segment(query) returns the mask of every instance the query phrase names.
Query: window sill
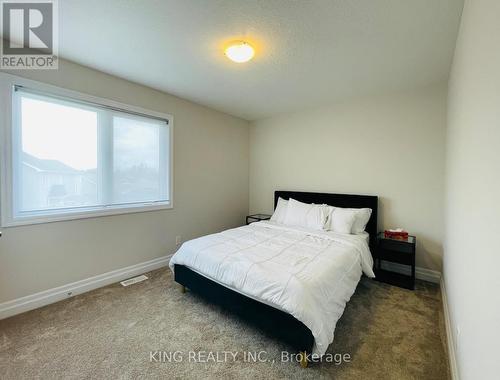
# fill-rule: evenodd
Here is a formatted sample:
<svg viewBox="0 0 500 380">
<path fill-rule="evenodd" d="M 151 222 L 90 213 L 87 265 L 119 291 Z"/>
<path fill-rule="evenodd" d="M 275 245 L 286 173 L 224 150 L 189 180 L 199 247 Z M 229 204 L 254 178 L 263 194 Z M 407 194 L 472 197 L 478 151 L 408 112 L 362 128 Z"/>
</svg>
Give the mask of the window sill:
<svg viewBox="0 0 500 380">
<path fill-rule="evenodd" d="M 173 209 L 173 203 L 171 202 L 166 202 L 151 204 L 143 204 L 124 207 L 110 207 L 88 211 L 89 210 L 76 212 L 69 211 L 65 213 L 52 214 L 48 214 L 37 216 L 33 216 L 19 217 L 11 219 L 7 219 L 2 223 L 2 227 L 12 227 L 48 223 L 83 219 L 117 215 L 121 215 L 135 213 L 148 212 L 169 209 Z"/>
</svg>

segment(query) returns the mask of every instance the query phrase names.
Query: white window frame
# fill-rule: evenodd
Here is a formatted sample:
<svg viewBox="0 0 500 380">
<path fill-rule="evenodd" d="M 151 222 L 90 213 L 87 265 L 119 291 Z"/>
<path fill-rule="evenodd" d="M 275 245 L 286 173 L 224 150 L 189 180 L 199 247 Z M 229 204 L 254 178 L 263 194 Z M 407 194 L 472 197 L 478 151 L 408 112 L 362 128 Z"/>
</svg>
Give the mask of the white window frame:
<svg viewBox="0 0 500 380">
<path fill-rule="evenodd" d="M 173 115 L 149 110 L 143 108 L 73 91 L 4 73 L 0 73 L 0 210 L 2 227 L 8 227 L 80 219 L 141 212 L 155 211 L 165 209 L 172 209 L 174 196 L 173 173 L 174 168 L 173 161 L 173 140 L 174 134 Z M 35 215 L 15 217 L 13 207 L 13 140 L 14 136 L 13 113 L 13 94 L 15 86 L 21 86 L 50 95 L 88 103 L 92 103 L 122 111 L 166 120 L 168 124 L 169 154 L 167 166 L 169 170 L 167 181 L 170 201 L 147 202 L 122 205 L 117 205 L 86 207 L 83 211 L 67 210 L 48 210 L 41 215 Z"/>
</svg>

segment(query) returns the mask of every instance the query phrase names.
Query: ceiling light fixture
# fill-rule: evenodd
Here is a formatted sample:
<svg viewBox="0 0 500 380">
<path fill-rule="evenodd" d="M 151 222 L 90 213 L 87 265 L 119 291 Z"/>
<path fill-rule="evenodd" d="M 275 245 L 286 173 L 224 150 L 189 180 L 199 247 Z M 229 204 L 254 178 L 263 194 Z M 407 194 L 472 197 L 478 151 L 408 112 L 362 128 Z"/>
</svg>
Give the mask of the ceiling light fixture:
<svg viewBox="0 0 500 380">
<path fill-rule="evenodd" d="M 252 59 L 255 53 L 254 48 L 248 43 L 244 41 L 235 41 L 230 44 L 225 50 L 225 54 L 228 58 L 234 62 L 239 63 L 243 63 L 248 61 Z"/>
</svg>

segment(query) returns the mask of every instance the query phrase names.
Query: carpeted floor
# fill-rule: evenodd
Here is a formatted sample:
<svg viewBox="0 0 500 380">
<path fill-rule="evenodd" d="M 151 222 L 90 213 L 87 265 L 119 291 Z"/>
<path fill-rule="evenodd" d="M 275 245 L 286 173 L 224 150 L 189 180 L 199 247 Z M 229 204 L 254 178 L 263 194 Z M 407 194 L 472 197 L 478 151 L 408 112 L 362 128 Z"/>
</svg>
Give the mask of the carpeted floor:
<svg viewBox="0 0 500 380">
<path fill-rule="evenodd" d="M 148 273 L 150 280 L 124 288 L 118 283 L 49 306 L 0 321 L 0 374 L 1 379 L 54 378 L 116 379 L 155 378 L 204 379 L 212 378 L 251 379 L 329 378 L 342 379 L 448 379 L 449 373 L 445 351 L 441 301 L 439 287 L 430 283 L 419 282 L 414 292 L 383 284 L 363 278 L 337 326 L 335 339 L 327 352 L 331 354 L 351 355 L 343 363 L 327 362 L 312 364 L 306 369 L 299 368 L 299 364 L 280 361 L 281 352 L 287 349 L 278 342 L 268 338 L 189 292 L 182 294 L 167 268 Z M 263 363 L 250 361 L 247 352 L 259 353 Z M 168 362 L 168 352 L 179 351 L 174 357 L 180 362 Z M 224 362 L 212 362 L 224 359 L 224 351 L 228 360 Z M 165 351 L 163 358 L 155 351 Z M 340 358 L 331 355 L 332 360 Z"/>
</svg>

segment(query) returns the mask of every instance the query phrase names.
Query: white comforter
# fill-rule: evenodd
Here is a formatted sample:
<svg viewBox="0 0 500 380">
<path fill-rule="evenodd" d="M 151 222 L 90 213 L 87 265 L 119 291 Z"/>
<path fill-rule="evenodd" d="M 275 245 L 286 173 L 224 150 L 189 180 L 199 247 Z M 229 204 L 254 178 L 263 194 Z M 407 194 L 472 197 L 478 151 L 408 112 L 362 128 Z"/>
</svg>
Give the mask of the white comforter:
<svg viewBox="0 0 500 380">
<path fill-rule="evenodd" d="M 334 337 L 334 329 L 357 285 L 363 272 L 370 277 L 374 277 L 372 269 L 373 261 L 365 237 L 288 227 L 271 222 L 259 222 L 245 226 L 202 237 L 185 242 L 170 260 L 170 268 L 174 270 L 174 264 L 184 265 L 204 276 L 245 295 L 289 313 L 302 322 L 311 330 L 316 341 L 312 352 L 323 356 Z"/>
</svg>

